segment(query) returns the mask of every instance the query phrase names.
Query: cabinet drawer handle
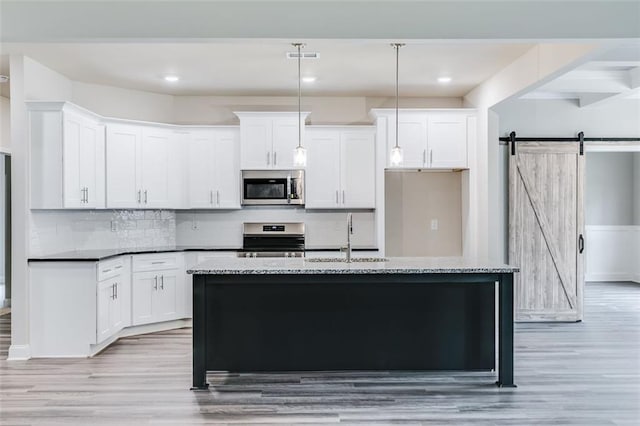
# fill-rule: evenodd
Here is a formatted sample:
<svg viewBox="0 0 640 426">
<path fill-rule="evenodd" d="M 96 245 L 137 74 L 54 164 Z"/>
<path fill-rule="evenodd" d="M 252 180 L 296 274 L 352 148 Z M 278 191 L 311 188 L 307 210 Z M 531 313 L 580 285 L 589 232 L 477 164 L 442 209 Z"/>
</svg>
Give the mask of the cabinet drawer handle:
<svg viewBox="0 0 640 426">
<path fill-rule="evenodd" d="M 111 294 L 111 298 L 112 300 L 115 299 L 115 284 L 112 284 L 111 288 L 112 290 Z"/>
<path fill-rule="evenodd" d="M 119 265 L 114 268 L 116 269 L 121 269 L 122 267 L 122 265 Z"/>
<path fill-rule="evenodd" d="M 161 282 L 160 287 L 163 291 L 164 287 L 164 277 L 162 274 L 161 278 Z"/>
<path fill-rule="evenodd" d="M 112 269 L 106 269 L 101 271 L 104 273 L 107 273 L 112 271 Z"/>
<path fill-rule="evenodd" d="M 164 261 L 154 261 L 150 263 L 153 265 L 157 265 L 167 263 Z"/>
<path fill-rule="evenodd" d="M 157 290 L 158 288 L 158 278 L 156 275 L 154 278 L 154 290 Z"/>
<path fill-rule="evenodd" d="M 118 284 L 117 281 L 114 285 L 115 293 L 115 299 L 119 298 L 118 297 Z"/>
</svg>

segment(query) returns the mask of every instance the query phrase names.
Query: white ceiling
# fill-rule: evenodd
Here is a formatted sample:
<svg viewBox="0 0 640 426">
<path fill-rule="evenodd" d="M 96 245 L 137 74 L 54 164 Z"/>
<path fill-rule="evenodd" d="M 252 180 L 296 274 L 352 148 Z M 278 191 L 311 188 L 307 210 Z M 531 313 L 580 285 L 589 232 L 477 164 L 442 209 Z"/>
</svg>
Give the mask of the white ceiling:
<svg viewBox="0 0 640 426">
<path fill-rule="evenodd" d="M 175 95 L 255 95 L 266 96 L 295 95 L 297 91 L 297 65 L 295 60 L 286 59 L 285 52 L 294 50 L 288 42 L 265 41 L 261 42 L 228 42 L 167 44 L 103 43 L 72 43 L 0 44 L 0 73 L 7 73 L 8 54 L 25 54 L 73 80 Z M 400 50 L 400 95 L 416 97 L 460 97 L 531 48 L 532 44 L 469 42 L 412 42 Z M 395 50 L 385 41 L 314 40 L 308 42 L 304 51 L 319 52 L 320 58 L 316 60 L 302 60 L 302 76 L 316 76 L 317 82 L 303 85 L 303 94 L 319 96 L 393 96 L 395 92 Z M 182 80 L 171 85 L 163 80 L 165 74 L 178 74 Z M 452 76 L 452 82 L 445 85 L 436 82 L 439 76 Z"/>
<path fill-rule="evenodd" d="M 580 107 L 596 107 L 617 99 L 640 99 L 640 42 L 630 42 L 614 48 L 555 79 L 522 96 L 521 99 L 568 99 L 575 100 Z"/>
</svg>

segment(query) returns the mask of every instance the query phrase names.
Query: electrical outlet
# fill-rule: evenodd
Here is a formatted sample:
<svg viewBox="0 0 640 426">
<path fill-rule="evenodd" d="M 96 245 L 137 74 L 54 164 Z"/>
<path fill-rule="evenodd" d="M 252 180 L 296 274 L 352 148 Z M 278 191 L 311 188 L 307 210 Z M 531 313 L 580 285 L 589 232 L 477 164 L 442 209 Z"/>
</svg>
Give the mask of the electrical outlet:
<svg viewBox="0 0 640 426">
<path fill-rule="evenodd" d="M 111 231 L 113 232 L 117 232 L 118 229 L 117 222 L 113 220 L 111 222 Z"/>
<path fill-rule="evenodd" d="M 432 219 L 431 222 L 431 230 L 433 231 L 437 231 L 438 229 L 438 220 L 436 219 Z"/>
</svg>

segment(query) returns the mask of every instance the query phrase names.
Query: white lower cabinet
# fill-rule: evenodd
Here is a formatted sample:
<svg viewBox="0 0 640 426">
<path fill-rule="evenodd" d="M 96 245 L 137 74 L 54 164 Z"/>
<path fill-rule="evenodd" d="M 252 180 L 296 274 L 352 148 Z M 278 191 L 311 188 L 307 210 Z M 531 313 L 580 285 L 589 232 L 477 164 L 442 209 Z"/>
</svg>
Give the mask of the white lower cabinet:
<svg viewBox="0 0 640 426">
<path fill-rule="evenodd" d="M 96 343 L 100 343 L 118 332 L 123 328 L 130 325 L 130 269 L 128 264 L 130 261 L 128 256 L 124 256 L 119 258 L 103 261 L 98 263 L 97 279 L 98 279 L 96 295 Z"/>
<path fill-rule="evenodd" d="M 98 344 L 123 328 L 124 324 L 125 310 L 126 306 L 122 301 L 124 286 L 122 282 L 122 277 L 118 277 L 107 280 L 98 283 L 97 327 L 96 340 Z"/>
<path fill-rule="evenodd" d="M 164 253 L 156 255 L 144 255 L 134 256 L 133 262 L 132 287 L 132 325 L 138 325 L 173 320 L 184 317 L 185 293 L 184 264 L 182 253 L 174 253 L 168 254 Z"/>
</svg>

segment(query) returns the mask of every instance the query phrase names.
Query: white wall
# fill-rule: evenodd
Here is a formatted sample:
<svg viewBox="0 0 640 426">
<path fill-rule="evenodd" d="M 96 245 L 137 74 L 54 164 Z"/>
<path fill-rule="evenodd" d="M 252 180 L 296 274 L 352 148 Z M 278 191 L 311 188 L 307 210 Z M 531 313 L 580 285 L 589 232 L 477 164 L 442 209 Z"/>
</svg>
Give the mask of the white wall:
<svg viewBox="0 0 640 426">
<path fill-rule="evenodd" d="M 109 117 L 125 118 L 136 120 L 162 122 L 169 123 L 173 122 L 173 108 L 174 96 L 159 94 L 136 90 L 118 88 L 110 86 L 77 82 L 72 82 L 72 102 L 98 114 Z"/>
<path fill-rule="evenodd" d="M 634 206 L 640 197 L 640 193 L 635 192 L 638 185 L 634 183 L 634 153 L 607 152 L 586 153 L 585 211 L 585 225 L 614 225 L 623 226 L 634 225 Z"/>
<path fill-rule="evenodd" d="M 0 96 L 0 152 L 10 152 L 11 146 L 10 119 L 10 102 L 8 98 Z"/>
<path fill-rule="evenodd" d="M 173 103 L 173 122 L 180 124 L 238 124 L 238 120 L 232 111 L 297 111 L 297 97 L 279 96 L 175 96 Z M 301 109 L 312 112 L 307 120 L 307 124 L 369 124 L 374 122 L 368 112 L 373 108 L 378 108 L 395 106 L 395 99 L 380 97 L 303 97 Z M 462 102 L 461 98 L 402 98 L 400 102 L 401 107 L 408 108 L 454 108 L 461 107 Z"/>
</svg>

